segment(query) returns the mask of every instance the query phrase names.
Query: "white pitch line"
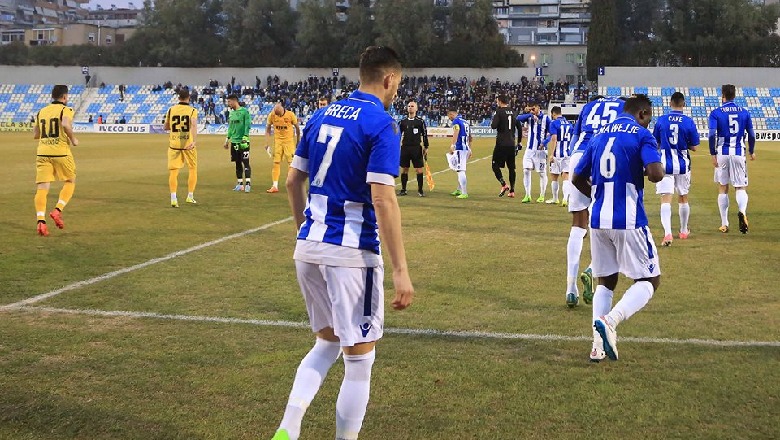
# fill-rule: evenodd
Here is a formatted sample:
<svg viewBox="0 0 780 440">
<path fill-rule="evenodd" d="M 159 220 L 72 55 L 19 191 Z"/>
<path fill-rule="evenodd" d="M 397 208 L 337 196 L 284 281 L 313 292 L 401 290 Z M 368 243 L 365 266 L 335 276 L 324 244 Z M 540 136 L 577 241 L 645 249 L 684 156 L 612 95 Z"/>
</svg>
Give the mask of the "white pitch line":
<svg viewBox="0 0 780 440">
<path fill-rule="evenodd" d="M 293 220 L 293 217 L 289 217 L 254 228 L 226 236 L 179 251 L 176 251 L 165 256 L 152 259 L 148 261 L 107 273 L 85 280 L 76 282 L 48 292 L 10 304 L 0 306 L 0 310 L 17 308 L 30 305 L 59 295 L 66 292 L 110 279 L 123 274 L 131 272 L 162 262 L 181 256 L 237 238 L 239 238 Z M 467 163 L 474 163 L 489 158 L 490 156 L 486 156 Z M 440 174 L 450 170 L 446 169 L 431 173 L 434 175 Z"/>
<path fill-rule="evenodd" d="M 138 270 L 159 263 L 163 262 L 209 247 L 237 238 L 241 237 L 285 223 L 292 220 L 292 216 L 283 219 L 262 225 L 258 227 L 225 236 L 214 240 L 199 244 L 183 250 L 176 251 L 165 256 L 151 259 L 142 263 L 120 269 L 110 272 L 85 280 L 76 282 L 54 290 L 4 306 L 0 306 L 0 310 L 30 305 L 64 293 L 73 290 L 113 278 L 120 275 Z"/>
<path fill-rule="evenodd" d="M 280 320 L 249 319 L 191 315 L 165 314 L 150 312 L 122 311 L 107 311 L 91 309 L 70 309 L 32 306 L 20 306 L 16 307 L 6 307 L 7 310 L 18 310 L 28 312 L 40 312 L 62 314 L 110 317 L 147 318 L 163 320 L 251 325 L 258 326 L 309 329 L 309 323 Z M 592 336 L 573 336 L 549 334 L 535 334 L 448 330 L 397 328 L 385 328 L 384 333 L 414 336 L 437 337 L 449 337 L 465 339 L 524 340 L 577 342 L 582 341 L 592 341 Z M 780 341 L 738 341 L 703 339 L 694 338 L 684 339 L 633 337 L 621 337 L 619 342 L 624 343 L 667 344 L 724 347 L 780 347 Z"/>
</svg>

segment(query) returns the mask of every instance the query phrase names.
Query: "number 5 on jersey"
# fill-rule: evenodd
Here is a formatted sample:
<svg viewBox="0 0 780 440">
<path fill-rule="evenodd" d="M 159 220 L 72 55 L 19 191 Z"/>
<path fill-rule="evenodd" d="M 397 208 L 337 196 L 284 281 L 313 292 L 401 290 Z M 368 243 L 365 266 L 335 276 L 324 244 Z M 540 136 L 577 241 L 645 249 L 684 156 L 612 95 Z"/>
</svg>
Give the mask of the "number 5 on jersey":
<svg viewBox="0 0 780 440">
<path fill-rule="evenodd" d="M 326 150 L 314 179 L 312 180 L 311 185 L 317 187 L 321 187 L 324 185 L 324 181 L 332 161 L 334 152 L 339 142 L 344 129 L 343 128 L 326 124 L 322 124 L 319 129 L 317 140 L 317 144 L 326 144 Z"/>
</svg>

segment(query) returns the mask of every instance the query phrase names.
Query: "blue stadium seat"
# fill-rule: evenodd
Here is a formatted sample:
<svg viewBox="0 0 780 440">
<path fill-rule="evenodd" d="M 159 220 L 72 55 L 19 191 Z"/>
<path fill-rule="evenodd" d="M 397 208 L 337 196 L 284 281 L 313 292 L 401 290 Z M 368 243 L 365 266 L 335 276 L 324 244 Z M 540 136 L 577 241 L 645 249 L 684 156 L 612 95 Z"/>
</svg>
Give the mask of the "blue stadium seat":
<svg viewBox="0 0 780 440">
<path fill-rule="evenodd" d="M 744 97 L 757 97 L 757 92 L 756 88 L 750 87 L 743 87 L 742 89 L 742 93 Z"/>
<path fill-rule="evenodd" d="M 780 97 L 780 88 L 770 88 L 769 90 L 770 96 L 775 97 Z"/>
<path fill-rule="evenodd" d="M 621 91 L 620 87 L 607 87 L 607 95 L 610 96 L 619 96 L 621 95 Z"/>
<path fill-rule="evenodd" d="M 643 94 L 648 95 L 648 87 L 635 87 L 634 89 L 634 93 L 639 94 Z"/>
</svg>

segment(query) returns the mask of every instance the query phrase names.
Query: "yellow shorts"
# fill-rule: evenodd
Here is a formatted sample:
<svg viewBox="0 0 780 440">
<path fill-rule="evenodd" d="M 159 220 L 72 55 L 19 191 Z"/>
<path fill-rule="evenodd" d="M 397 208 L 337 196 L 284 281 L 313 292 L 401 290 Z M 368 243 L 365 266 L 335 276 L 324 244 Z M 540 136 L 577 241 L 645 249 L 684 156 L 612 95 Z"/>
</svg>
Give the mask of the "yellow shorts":
<svg viewBox="0 0 780 440">
<path fill-rule="evenodd" d="M 188 168 L 197 168 L 197 149 L 187 150 L 176 150 L 169 148 L 168 151 L 168 169 L 171 170 L 181 169 L 186 162 Z"/>
<path fill-rule="evenodd" d="M 57 180 L 67 180 L 76 178 L 76 168 L 73 156 L 68 156 L 54 157 L 38 156 L 36 162 L 36 183 L 42 183 L 51 182 Z"/>
<path fill-rule="evenodd" d="M 274 147 L 273 162 L 281 162 L 283 157 L 285 158 L 288 163 L 291 163 L 293 156 L 295 152 L 295 146 L 293 142 L 278 142 L 280 143 L 275 143 Z"/>
</svg>

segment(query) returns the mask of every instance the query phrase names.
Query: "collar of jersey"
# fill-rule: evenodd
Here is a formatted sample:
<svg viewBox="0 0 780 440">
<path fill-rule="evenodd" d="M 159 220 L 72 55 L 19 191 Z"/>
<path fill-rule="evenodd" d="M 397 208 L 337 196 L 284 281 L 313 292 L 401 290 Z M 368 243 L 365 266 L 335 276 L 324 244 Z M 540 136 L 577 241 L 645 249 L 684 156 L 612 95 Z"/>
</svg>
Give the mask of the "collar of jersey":
<svg viewBox="0 0 780 440">
<path fill-rule="evenodd" d="M 66 104 L 60 101 L 55 100 L 54 102 L 53 100 L 51 104 L 55 104 L 66 105 Z"/>
<path fill-rule="evenodd" d="M 724 103 L 723 103 L 721 107 L 724 107 L 729 105 L 736 106 L 735 102 L 732 100 L 733 101 L 728 101 Z"/>
<path fill-rule="evenodd" d="M 618 116 L 613 123 L 619 119 L 624 119 L 622 118 L 628 119 L 632 122 L 637 123 L 637 122 L 636 118 L 632 115 L 624 112 L 619 115 Z"/>
<path fill-rule="evenodd" d="M 670 113 L 679 114 L 683 114 L 683 111 L 679 110 L 670 110 Z"/>
<path fill-rule="evenodd" d="M 382 103 L 380 99 L 374 95 L 363 92 L 359 90 L 355 90 L 350 94 L 349 99 L 352 99 L 365 102 L 368 102 L 374 105 L 381 106 L 379 107 L 384 108 Z"/>
</svg>

